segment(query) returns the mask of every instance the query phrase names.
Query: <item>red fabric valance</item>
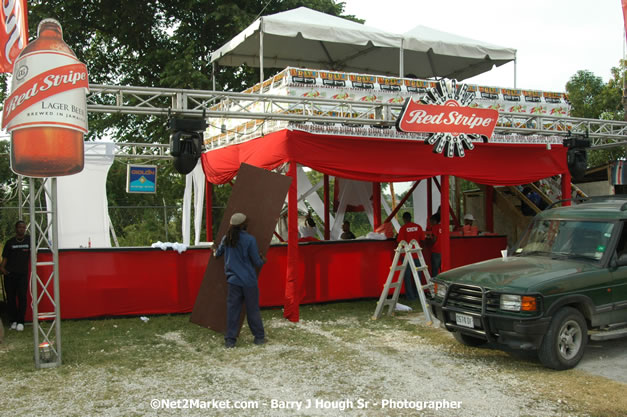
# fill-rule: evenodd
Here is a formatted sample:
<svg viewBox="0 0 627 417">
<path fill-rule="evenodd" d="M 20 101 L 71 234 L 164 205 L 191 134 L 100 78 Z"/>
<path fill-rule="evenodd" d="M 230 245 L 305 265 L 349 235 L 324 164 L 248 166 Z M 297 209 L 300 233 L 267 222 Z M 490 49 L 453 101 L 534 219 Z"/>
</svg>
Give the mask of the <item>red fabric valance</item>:
<svg viewBox="0 0 627 417">
<path fill-rule="evenodd" d="M 207 152 L 202 155 L 202 164 L 208 181 L 215 184 L 227 183 L 235 176 L 242 162 L 266 169 L 274 169 L 283 163 L 293 161 L 328 175 L 364 181 L 381 182 L 411 181 L 439 175 L 451 175 L 469 180 L 476 183 L 491 185 L 513 185 L 524 184 L 567 172 L 566 148 L 560 145 L 552 145 L 550 150 L 542 144 L 475 143 L 475 150 L 467 151 L 465 157 L 448 158 L 432 151 L 432 146 L 420 141 L 313 134 L 296 130 L 281 130 L 256 139 Z"/>
</svg>

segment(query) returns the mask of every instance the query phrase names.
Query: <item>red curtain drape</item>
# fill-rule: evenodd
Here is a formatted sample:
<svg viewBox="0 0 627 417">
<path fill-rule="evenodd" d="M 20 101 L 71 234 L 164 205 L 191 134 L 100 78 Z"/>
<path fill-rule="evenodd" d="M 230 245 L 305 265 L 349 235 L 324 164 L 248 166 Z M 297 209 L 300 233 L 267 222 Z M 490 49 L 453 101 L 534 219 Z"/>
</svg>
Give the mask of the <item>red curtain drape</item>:
<svg viewBox="0 0 627 417">
<path fill-rule="evenodd" d="M 297 163 L 290 163 L 288 175 L 292 177 L 292 181 L 288 193 L 288 240 L 287 263 L 285 290 L 284 317 L 293 322 L 299 322 L 299 306 L 301 299 L 301 286 L 299 281 L 298 266 L 299 261 L 298 256 L 299 249 L 298 242 L 298 221 L 297 172 Z"/>
<path fill-rule="evenodd" d="M 485 218 L 486 230 L 489 232 L 494 232 L 494 213 L 493 209 L 494 195 L 494 186 L 487 186 L 485 193 Z"/>
<path fill-rule="evenodd" d="M 570 172 L 567 170 L 562 174 L 561 181 L 561 187 L 562 197 L 561 195 L 562 200 L 569 200 L 563 203 L 564 206 L 570 206 L 570 201 L 572 197 L 571 176 Z"/>
<path fill-rule="evenodd" d="M 442 230 L 441 255 L 441 272 L 451 269 L 450 250 L 450 216 L 445 214 L 450 212 L 449 195 L 450 188 L 449 185 L 449 175 L 442 175 L 441 180 L 441 217 L 440 222 Z"/>
<path fill-rule="evenodd" d="M 372 198 L 373 206 L 373 224 L 375 231 L 381 224 L 381 184 L 376 182 L 373 185 L 373 200 Z"/>
<path fill-rule="evenodd" d="M 300 281 L 298 270 L 297 193 L 296 162 L 325 174 L 350 179 L 373 182 L 387 182 L 410 181 L 442 175 L 442 191 L 441 213 L 448 213 L 448 176 L 452 175 L 481 184 L 492 185 L 513 185 L 524 184 L 555 175 L 568 173 L 566 158 L 567 149 L 562 146 L 547 147 L 541 144 L 476 143 L 474 150 L 467 152 L 464 158 L 448 158 L 432 151 L 432 146 L 426 145 L 423 141 L 313 134 L 297 130 L 281 130 L 250 141 L 209 151 L 202 155 L 202 164 L 207 180 L 215 184 L 222 184 L 234 179 L 242 162 L 266 169 L 273 169 L 286 162 L 290 163 L 289 175 L 294 178 L 288 194 L 288 252 L 284 316 L 292 321 L 299 321 L 299 306 L 304 286 Z M 442 271 L 450 269 L 449 225 L 448 216 L 442 216 L 443 239 L 442 252 Z"/>
<path fill-rule="evenodd" d="M 513 185 L 524 184 L 566 172 L 566 147 L 555 145 L 548 149 L 544 144 L 530 144 L 477 143 L 474 150 L 467 152 L 465 157 L 448 158 L 440 154 L 433 153 L 432 148 L 421 141 L 327 135 L 319 135 L 297 130 L 281 130 L 253 140 L 207 152 L 202 155 L 203 167 L 208 180 L 215 184 L 222 184 L 232 179 L 243 162 L 262 168 L 273 169 L 286 162 L 296 162 L 325 174 L 357 180 L 374 182 L 409 181 L 440 175 L 452 175 L 481 184 L 492 185 Z"/>
<path fill-rule="evenodd" d="M 213 194 L 213 184 L 206 180 L 206 208 L 205 206 L 206 214 L 206 242 L 213 242 L 213 219 L 212 215 L 213 199 L 212 200 Z"/>
</svg>

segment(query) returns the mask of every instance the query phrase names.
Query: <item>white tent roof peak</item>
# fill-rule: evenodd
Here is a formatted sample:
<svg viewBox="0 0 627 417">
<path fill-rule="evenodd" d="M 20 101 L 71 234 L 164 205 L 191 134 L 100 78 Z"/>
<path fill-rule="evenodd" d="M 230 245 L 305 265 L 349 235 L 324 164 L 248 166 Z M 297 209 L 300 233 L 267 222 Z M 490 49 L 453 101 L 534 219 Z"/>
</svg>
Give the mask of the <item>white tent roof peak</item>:
<svg viewBox="0 0 627 417">
<path fill-rule="evenodd" d="M 411 72 L 419 78 L 439 77 L 456 78 L 460 80 L 476 75 L 515 59 L 515 50 L 485 43 L 419 26 L 403 35 L 388 32 L 356 22 L 303 7 L 261 17 L 211 55 L 211 62 L 226 66 L 238 66 L 244 64 L 252 67 L 283 68 L 290 66 L 317 69 L 337 70 L 349 72 L 396 76 Z"/>
<path fill-rule="evenodd" d="M 516 49 L 508 48 L 442 31 L 421 25 L 419 25 L 403 34 L 405 44 L 403 45 L 409 49 L 433 49 L 435 53 L 450 55 L 455 52 L 461 52 L 458 50 L 452 50 L 452 46 L 463 47 L 465 55 L 476 57 L 482 57 L 488 55 L 493 59 L 514 59 L 516 54 Z"/>
<path fill-rule="evenodd" d="M 516 57 L 516 49 L 504 47 L 445 32 L 424 26 L 419 25 L 403 34 L 404 41 L 403 46 L 405 50 L 405 72 L 415 74 L 420 77 L 425 77 L 425 73 L 430 77 L 441 77 L 462 80 L 488 71 L 495 66 L 500 66 L 508 62 L 515 61 Z"/>
<path fill-rule="evenodd" d="M 211 61 L 227 66 L 236 66 L 244 64 L 255 67 L 259 67 L 260 33 L 263 33 L 263 67 L 282 68 L 289 66 L 298 66 L 316 69 L 339 69 L 347 71 L 362 72 L 368 68 L 376 73 L 382 72 L 393 74 L 399 70 L 396 57 L 391 64 L 382 65 L 376 64 L 377 58 L 366 56 L 378 48 L 400 49 L 401 35 L 393 34 L 352 21 L 302 7 L 294 9 L 258 18 L 247 28 L 211 55 Z"/>
<path fill-rule="evenodd" d="M 266 34 L 285 36 L 295 36 L 300 33 L 303 38 L 331 42 L 348 42 L 363 46 L 369 42 L 376 46 L 399 47 L 402 35 L 394 34 L 350 20 L 324 13 L 304 7 L 298 8 L 261 17 L 262 31 Z"/>
<path fill-rule="evenodd" d="M 261 17 L 265 24 L 274 24 L 288 22 L 297 23 L 301 24 L 300 28 L 305 30 L 310 26 L 324 26 L 328 28 L 336 28 L 354 30 L 360 30 L 371 33 L 378 33 L 386 35 L 391 35 L 391 33 L 350 20 L 321 12 L 303 6 L 297 8 L 274 14 Z M 265 28 L 263 32 L 271 33 Z M 270 26 L 268 29 L 271 30 L 274 26 Z"/>
</svg>

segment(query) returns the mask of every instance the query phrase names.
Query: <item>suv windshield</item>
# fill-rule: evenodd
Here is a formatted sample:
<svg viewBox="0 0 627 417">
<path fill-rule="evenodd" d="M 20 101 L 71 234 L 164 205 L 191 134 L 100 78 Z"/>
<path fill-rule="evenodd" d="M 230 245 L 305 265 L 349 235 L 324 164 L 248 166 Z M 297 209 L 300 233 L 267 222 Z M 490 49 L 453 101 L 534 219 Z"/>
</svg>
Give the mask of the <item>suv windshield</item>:
<svg viewBox="0 0 627 417">
<path fill-rule="evenodd" d="M 555 257 L 584 258 L 596 261 L 601 259 L 608 245 L 615 223 L 607 222 L 570 220 L 539 219 L 533 222 L 532 226 L 520 242 L 515 251 L 516 255 L 521 256 L 537 254 Z"/>
</svg>

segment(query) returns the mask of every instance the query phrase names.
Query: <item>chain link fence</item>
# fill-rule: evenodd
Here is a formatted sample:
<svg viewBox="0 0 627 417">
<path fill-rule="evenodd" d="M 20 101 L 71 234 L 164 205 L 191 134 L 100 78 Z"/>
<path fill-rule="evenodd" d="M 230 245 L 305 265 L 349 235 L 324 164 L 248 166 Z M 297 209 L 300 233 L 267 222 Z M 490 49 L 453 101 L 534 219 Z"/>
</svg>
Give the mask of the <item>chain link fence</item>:
<svg viewBox="0 0 627 417">
<path fill-rule="evenodd" d="M 182 202 L 178 204 L 119 206 L 109 206 L 108 211 L 111 222 L 111 247 L 149 246 L 158 241 L 165 242 L 182 242 Z M 28 221 L 28 206 L 20 217 L 18 205 L 10 205 L 0 206 L 0 244 L 2 248 L 7 240 L 15 235 L 15 224 L 17 220 L 23 219 Z M 224 206 L 212 207 L 214 232 L 217 228 L 224 210 Z M 206 217 L 203 207 L 200 241 L 206 241 Z M 194 240 L 194 213 L 192 209 L 190 223 L 190 234 L 192 244 Z"/>
</svg>

